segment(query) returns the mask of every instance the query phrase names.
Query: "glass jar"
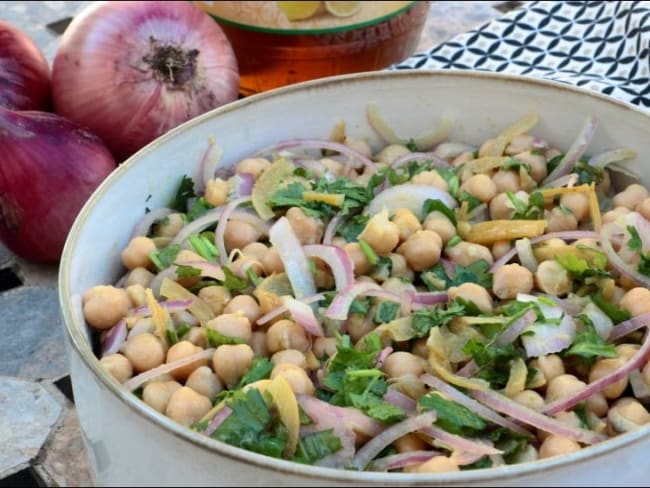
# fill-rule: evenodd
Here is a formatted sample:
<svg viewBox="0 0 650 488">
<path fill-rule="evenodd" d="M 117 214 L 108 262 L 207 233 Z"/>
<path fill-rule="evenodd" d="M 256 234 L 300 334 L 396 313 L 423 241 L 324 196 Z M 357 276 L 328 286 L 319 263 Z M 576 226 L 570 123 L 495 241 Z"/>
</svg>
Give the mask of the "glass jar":
<svg viewBox="0 0 650 488">
<path fill-rule="evenodd" d="M 412 55 L 419 41 L 428 13 L 430 1 L 332 2 L 355 7 L 354 13 L 330 13 L 326 2 L 226 1 L 209 2 L 194 2 L 217 21 L 231 42 L 239 63 L 240 75 L 240 94 L 247 95 L 302 81 L 333 75 L 382 69 L 401 61 Z M 290 20 L 281 6 L 294 3 L 315 4 L 316 10 L 309 18 Z"/>
</svg>

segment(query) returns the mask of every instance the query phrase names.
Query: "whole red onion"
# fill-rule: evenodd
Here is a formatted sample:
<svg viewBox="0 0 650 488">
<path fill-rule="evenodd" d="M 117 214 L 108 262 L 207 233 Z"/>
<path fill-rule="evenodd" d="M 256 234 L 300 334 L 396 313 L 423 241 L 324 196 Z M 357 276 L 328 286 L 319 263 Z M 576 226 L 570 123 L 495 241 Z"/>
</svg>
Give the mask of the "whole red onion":
<svg viewBox="0 0 650 488">
<path fill-rule="evenodd" d="M 0 106 L 16 110 L 48 110 L 50 101 L 50 71 L 48 63 L 37 45 L 23 32 L 7 22 L 0 20 Z"/>
<path fill-rule="evenodd" d="M 81 208 L 91 194 L 116 166 L 110 151 L 98 137 L 59 115 L 36 111 L 13 111 L 0 107 L 0 239 L 14 253 L 30 261 L 54 263 L 59 260 L 69 231 Z"/>
<path fill-rule="evenodd" d="M 220 27 L 206 13 L 190 2 L 180 1 L 158 1 L 142 2 L 110 1 L 95 2 L 72 21 L 64 33 L 53 63 L 52 78 L 52 93 L 56 112 L 88 128 L 105 141 L 118 161 L 123 160 L 154 139 L 185 121 L 237 98 L 239 82 L 238 66 L 232 47 Z"/>
</svg>

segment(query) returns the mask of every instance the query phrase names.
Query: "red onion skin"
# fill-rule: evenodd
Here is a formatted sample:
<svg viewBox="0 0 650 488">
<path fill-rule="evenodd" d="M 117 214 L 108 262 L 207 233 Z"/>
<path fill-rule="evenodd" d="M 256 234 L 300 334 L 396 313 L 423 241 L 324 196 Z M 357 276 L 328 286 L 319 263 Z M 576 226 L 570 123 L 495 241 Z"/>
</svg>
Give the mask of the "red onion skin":
<svg viewBox="0 0 650 488">
<path fill-rule="evenodd" d="M 239 75 L 236 58 L 229 42 L 222 30 L 207 14 L 190 2 L 176 1 L 127 2 L 123 1 L 93 2 L 72 21 L 64 33 L 52 66 L 52 93 L 55 111 L 88 128 L 103 139 L 119 163 L 162 134 L 192 118 L 236 99 L 238 95 Z M 195 66 L 187 71 L 174 72 L 175 84 L 168 80 L 170 70 L 166 66 L 163 72 L 153 68 L 152 52 L 161 47 L 168 49 L 179 48 Z M 161 66 L 170 56 L 159 57 L 157 64 Z"/>
<path fill-rule="evenodd" d="M 0 106 L 14 110 L 38 110 L 47 111 L 50 107 L 50 69 L 48 63 L 43 54 L 31 38 L 14 26 L 0 19 Z"/>
<path fill-rule="evenodd" d="M 34 111 L 17 112 L 0 107 L 0 239 L 15 254 L 30 261 L 48 263 L 58 262 L 68 233 L 80 209 L 94 190 L 115 168 L 115 162 L 106 146 L 97 136 L 56 114 Z"/>
</svg>

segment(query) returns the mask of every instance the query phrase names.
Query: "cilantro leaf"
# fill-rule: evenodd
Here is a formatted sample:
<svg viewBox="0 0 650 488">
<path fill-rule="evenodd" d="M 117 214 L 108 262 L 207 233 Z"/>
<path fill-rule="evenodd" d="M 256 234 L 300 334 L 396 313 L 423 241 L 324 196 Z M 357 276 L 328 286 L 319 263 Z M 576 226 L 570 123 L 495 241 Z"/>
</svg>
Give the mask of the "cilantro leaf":
<svg viewBox="0 0 650 488">
<path fill-rule="evenodd" d="M 353 210 L 365 207 L 373 197 L 373 193 L 369 192 L 367 187 L 359 184 L 345 177 L 341 177 L 331 182 L 322 177 L 316 184 L 315 191 L 323 193 L 336 194 L 344 194 L 345 198 L 340 210 L 341 215 L 349 215 Z"/>
<path fill-rule="evenodd" d="M 600 289 L 597 293 L 591 296 L 592 301 L 616 324 L 622 322 L 631 318 L 631 314 L 626 310 L 618 307 L 605 299 L 601 290 Z"/>
<path fill-rule="evenodd" d="M 567 254 L 564 256 L 559 255 L 554 258 L 558 261 L 562 267 L 566 269 L 573 278 L 582 279 L 589 277 L 609 277 L 610 273 L 601 268 L 595 264 L 591 265 L 584 259 L 580 258 L 574 254 Z"/>
<path fill-rule="evenodd" d="M 486 422 L 480 417 L 466 407 L 455 402 L 447 399 L 437 392 L 431 392 L 419 398 L 418 403 L 419 407 L 424 411 L 436 410 L 437 414 L 435 425 L 450 433 L 468 437 L 481 433 L 486 426 Z"/>
<path fill-rule="evenodd" d="M 473 338 L 465 344 L 462 351 L 473 358 L 479 368 L 475 376 L 490 382 L 492 388 L 499 389 L 505 387 L 509 378 L 511 360 L 518 358 L 520 354 L 512 343 L 501 347 L 493 342 L 485 344 Z"/>
<path fill-rule="evenodd" d="M 336 231 L 336 234 L 344 238 L 348 242 L 356 242 L 359 236 L 365 227 L 370 217 L 369 215 L 359 214 L 350 218 L 338 227 Z"/>
<path fill-rule="evenodd" d="M 338 451 L 342 448 L 342 444 L 340 438 L 335 435 L 332 429 L 328 429 L 309 434 L 300 438 L 296 450 L 293 460 L 303 464 L 310 464 Z"/>
<path fill-rule="evenodd" d="M 199 197 L 192 205 L 192 206 L 187 213 L 187 220 L 192 221 L 197 219 L 202 216 L 215 207 L 207 201 L 204 197 Z"/>
<path fill-rule="evenodd" d="M 460 190 L 458 194 L 457 198 L 460 203 L 467 201 L 468 205 L 467 212 L 471 211 L 482 204 L 481 200 L 477 197 L 470 193 L 464 190 Z"/>
<path fill-rule="evenodd" d="M 544 211 L 544 197 L 539 191 L 534 191 L 530 194 L 527 202 L 519 198 L 513 192 L 506 192 L 506 195 L 514 207 L 515 211 L 511 219 L 537 220 L 543 217 Z"/>
<path fill-rule="evenodd" d="M 598 334 L 590 318 L 583 314 L 576 317 L 584 324 L 584 330 L 577 333 L 572 346 L 564 352 L 564 355 L 576 355 L 589 360 L 600 357 L 613 358 L 618 356 L 614 345 L 606 343 Z"/>
<path fill-rule="evenodd" d="M 243 338 L 227 336 L 213 329 L 205 328 L 206 337 L 210 347 L 217 347 L 225 344 L 229 345 L 238 344 L 242 344 L 247 341 Z"/>
<path fill-rule="evenodd" d="M 436 265 L 428 271 L 424 271 L 420 276 L 421 279 L 430 291 L 440 291 L 445 290 L 453 286 L 457 286 L 470 281 L 490 290 L 492 286 L 492 274 L 488 272 L 490 266 L 487 261 L 481 259 L 465 267 L 458 264 L 454 264 L 453 278 L 449 276 L 444 266 L 440 263 Z"/>
<path fill-rule="evenodd" d="M 272 370 L 274 365 L 269 358 L 263 357 L 256 357 L 253 361 L 253 363 L 246 373 L 241 378 L 237 388 L 242 388 L 246 385 L 262 379 L 268 379 Z"/>
<path fill-rule="evenodd" d="M 395 319 L 399 316 L 400 308 L 400 304 L 396 302 L 383 301 L 379 303 L 379 304 L 376 310 L 374 318 L 375 323 L 381 324 L 390 322 Z"/>
<path fill-rule="evenodd" d="M 196 196 L 194 189 L 194 181 L 186 175 L 183 176 L 175 195 L 169 204 L 169 208 L 184 213 L 187 211 L 188 205 L 188 201 Z"/>
<path fill-rule="evenodd" d="M 425 216 L 434 211 L 439 211 L 449 219 L 455 227 L 457 224 L 456 214 L 439 199 L 426 199 L 423 204 L 422 216 L 423 215 Z"/>
<path fill-rule="evenodd" d="M 149 253 L 149 257 L 156 267 L 157 271 L 161 271 L 172 265 L 178 254 L 180 250 L 180 245 L 170 245 L 160 249 L 156 250 Z"/>
<path fill-rule="evenodd" d="M 596 166 L 590 165 L 587 161 L 581 160 L 575 166 L 572 172 L 578 175 L 578 179 L 577 183 L 578 185 L 595 183 L 597 186 L 601 181 L 604 174 L 604 169 Z"/>
<path fill-rule="evenodd" d="M 213 236 L 210 236 L 202 234 L 198 235 L 196 234 L 190 236 L 188 239 L 193 249 L 202 257 L 208 261 L 212 262 L 216 262 L 216 257 L 219 257 L 219 252 L 215 245 Z"/>
<path fill-rule="evenodd" d="M 239 277 L 232 272 L 228 267 L 222 266 L 225 277 L 223 284 L 229 291 L 234 292 L 240 291 L 246 289 L 249 285 L 248 281 Z"/>
<path fill-rule="evenodd" d="M 450 321 L 455 317 L 464 315 L 466 311 L 464 306 L 458 302 L 452 302 L 445 308 L 437 307 L 433 307 L 416 311 L 411 314 L 411 326 L 415 333 L 415 337 L 419 338 L 427 336 L 432 327 L 438 327 L 444 325 Z"/>
<path fill-rule="evenodd" d="M 628 242 L 627 245 L 630 250 L 635 251 L 639 254 L 640 259 L 638 264 L 637 269 L 640 273 L 646 276 L 650 276 L 650 252 L 644 254 L 642 251 L 643 247 L 642 241 L 638 233 L 637 229 L 633 226 L 627 226 L 627 229 L 631 237 Z"/>
</svg>

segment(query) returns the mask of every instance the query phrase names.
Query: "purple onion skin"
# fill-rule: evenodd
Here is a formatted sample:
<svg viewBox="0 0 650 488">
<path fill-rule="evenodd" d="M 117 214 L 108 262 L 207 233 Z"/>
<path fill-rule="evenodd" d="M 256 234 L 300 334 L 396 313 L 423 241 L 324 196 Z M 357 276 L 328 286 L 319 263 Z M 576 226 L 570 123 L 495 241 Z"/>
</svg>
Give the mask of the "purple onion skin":
<svg viewBox="0 0 650 488">
<path fill-rule="evenodd" d="M 55 263 L 59 261 L 69 231 L 82 206 L 97 187 L 115 168 L 116 164 L 110 152 L 101 139 L 87 130 L 56 114 L 37 111 L 14 111 L 0 107 L 0 240 L 15 254 L 32 262 Z"/>
<path fill-rule="evenodd" d="M 50 85 L 50 71 L 48 63 L 43 54 L 31 38 L 14 26 L 0 19 L 0 107 L 16 110 L 41 110 L 46 111 L 51 108 Z"/>
</svg>

